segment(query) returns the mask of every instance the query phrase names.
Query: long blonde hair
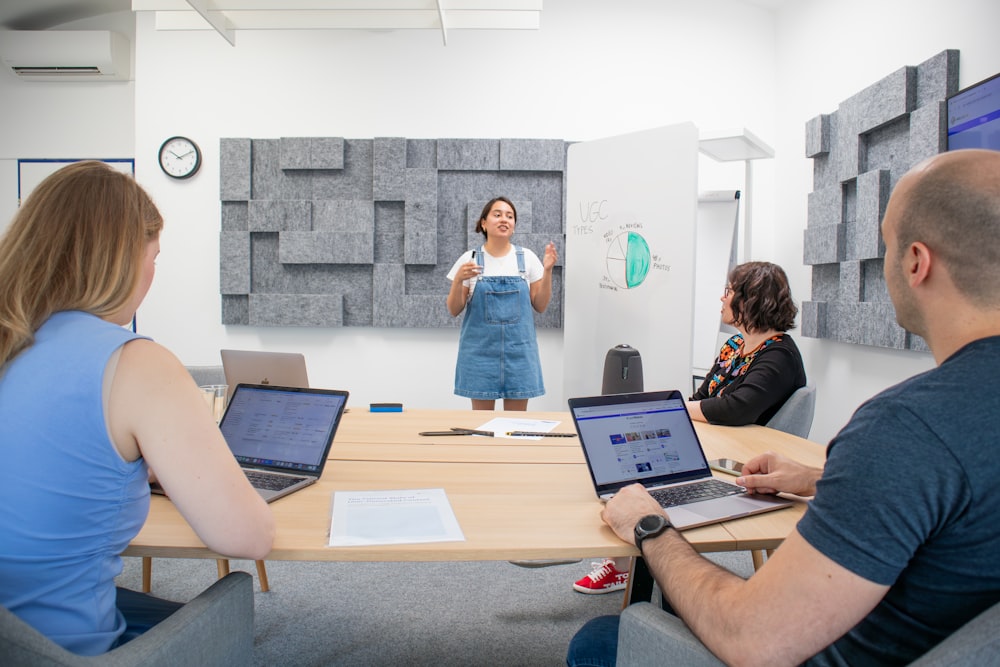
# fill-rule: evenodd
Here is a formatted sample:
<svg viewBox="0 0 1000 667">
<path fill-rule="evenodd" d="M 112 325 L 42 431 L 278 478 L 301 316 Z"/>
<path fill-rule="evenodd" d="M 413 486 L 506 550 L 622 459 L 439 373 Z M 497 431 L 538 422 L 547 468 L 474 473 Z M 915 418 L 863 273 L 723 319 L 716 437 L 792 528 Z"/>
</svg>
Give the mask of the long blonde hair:
<svg viewBox="0 0 1000 667">
<path fill-rule="evenodd" d="M 100 162 L 84 161 L 64 167 L 43 180 L 22 205 L 0 242 L 0 366 L 34 343 L 34 332 L 54 313 L 67 310 L 81 310 L 103 318 L 116 314 L 127 304 L 137 285 L 146 244 L 156 239 L 163 225 L 162 217 L 149 196 L 131 177 Z"/>
</svg>

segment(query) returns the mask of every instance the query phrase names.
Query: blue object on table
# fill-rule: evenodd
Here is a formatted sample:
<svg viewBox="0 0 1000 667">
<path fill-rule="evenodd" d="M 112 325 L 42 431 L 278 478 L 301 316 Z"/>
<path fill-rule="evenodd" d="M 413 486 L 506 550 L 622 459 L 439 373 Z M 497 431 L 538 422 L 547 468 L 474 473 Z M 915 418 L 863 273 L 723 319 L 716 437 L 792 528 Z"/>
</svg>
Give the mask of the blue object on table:
<svg viewBox="0 0 1000 667">
<path fill-rule="evenodd" d="M 370 403 L 370 412 L 403 412 L 403 407 L 401 403 Z"/>
</svg>

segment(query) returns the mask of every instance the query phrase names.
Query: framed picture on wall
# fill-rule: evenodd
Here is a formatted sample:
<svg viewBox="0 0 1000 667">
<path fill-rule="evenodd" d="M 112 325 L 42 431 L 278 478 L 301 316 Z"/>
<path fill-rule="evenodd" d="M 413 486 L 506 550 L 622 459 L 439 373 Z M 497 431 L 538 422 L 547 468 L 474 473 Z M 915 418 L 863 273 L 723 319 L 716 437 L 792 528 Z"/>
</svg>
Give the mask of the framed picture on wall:
<svg viewBox="0 0 1000 667">
<path fill-rule="evenodd" d="M 88 159 L 95 159 L 108 164 L 114 168 L 134 176 L 134 159 L 130 158 L 112 159 L 83 158 L 75 159 L 18 159 L 18 206 L 42 180 L 55 171 L 68 164 Z"/>
</svg>

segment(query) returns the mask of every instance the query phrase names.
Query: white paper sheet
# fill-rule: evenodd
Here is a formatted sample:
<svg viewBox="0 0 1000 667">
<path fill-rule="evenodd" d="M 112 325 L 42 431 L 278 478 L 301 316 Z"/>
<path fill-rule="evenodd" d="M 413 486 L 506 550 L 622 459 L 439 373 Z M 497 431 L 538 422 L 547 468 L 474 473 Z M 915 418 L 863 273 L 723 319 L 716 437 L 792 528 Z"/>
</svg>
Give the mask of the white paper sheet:
<svg viewBox="0 0 1000 667">
<path fill-rule="evenodd" d="M 414 490 L 362 491 L 340 491 L 334 492 L 329 546 L 356 546 L 363 545 L 419 543 L 453 541 L 465 541 L 464 536 L 443 489 L 420 489 Z"/>
<path fill-rule="evenodd" d="M 557 420 L 520 419 L 503 417 L 493 419 L 477 428 L 477 430 L 492 431 L 495 437 L 519 440 L 540 440 L 542 436 L 507 436 L 508 432 L 522 431 L 533 432 L 552 432 L 554 428 L 561 423 Z"/>
</svg>

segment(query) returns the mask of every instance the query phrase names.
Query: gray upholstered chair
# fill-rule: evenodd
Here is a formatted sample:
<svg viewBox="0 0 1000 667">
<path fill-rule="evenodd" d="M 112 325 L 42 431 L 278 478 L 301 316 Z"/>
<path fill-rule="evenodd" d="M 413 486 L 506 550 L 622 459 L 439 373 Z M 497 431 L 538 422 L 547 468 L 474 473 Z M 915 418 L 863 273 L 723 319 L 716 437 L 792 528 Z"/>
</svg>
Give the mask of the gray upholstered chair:
<svg viewBox="0 0 1000 667">
<path fill-rule="evenodd" d="M 205 385 L 226 384 L 223 366 L 186 366 L 188 371 L 199 386 Z M 142 557 L 142 577 L 141 590 L 148 593 L 151 589 L 152 563 L 152 557 Z M 262 592 L 269 592 L 269 583 L 264 560 L 259 560 L 255 562 Z M 230 574 L 230 564 L 228 559 L 217 559 L 217 571 L 220 578 Z"/>
<path fill-rule="evenodd" d="M 1000 633 L 996 632 L 1000 624 L 1000 602 L 971 620 L 919 659 L 911 663 L 911 667 L 954 667 L 992 665 L 1000 664 Z"/>
<path fill-rule="evenodd" d="M 637 603 L 626 608 L 622 613 L 618 644 L 617 663 L 619 667 L 643 666 L 653 664 L 674 664 L 692 667 L 717 667 L 724 664 L 707 650 L 680 619 L 649 603 Z M 911 664 L 911 667 L 974 667 L 997 664 L 1000 660 L 1000 633 L 995 632 L 1000 623 L 1000 603 L 970 621 L 926 654 Z"/>
<path fill-rule="evenodd" d="M 176 665 L 252 665 L 254 630 L 253 578 L 245 572 L 235 572 L 218 581 L 166 619 L 142 635 L 102 655 L 90 657 L 80 656 L 67 651 L 37 631 L 5 608 L 0 607 L 0 656 L 4 665 L 40 667 L 73 666 L 123 667 L 127 665 L 141 665 L 145 667 L 168 667 Z"/>
<path fill-rule="evenodd" d="M 187 370 L 191 374 L 197 385 L 208 385 L 225 384 L 226 382 L 223 365 L 215 366 L 186 366 Z"/>
<path fill-rule="evenodd" d="M 771 428 L 804 438 L 808 438 L 815 412 L 815 386 L 807 385 L 798 389 L 789 397 L 778 411 L 766 425 Z M 751 552 L 755 569 L 759 569 L 763 565 L 765 552 L 755 550 Z M 770 556 L 771 549 L 765 553 Z"/>
<path fill-rule="evenodd" d="M 767 424 L 768 427 L 804 438 L 808 438 L 813 420 L 815 409 L 815 386 L 807 385 L 798 389 L 789 397 L 778 411 Z"/>
</svg>

